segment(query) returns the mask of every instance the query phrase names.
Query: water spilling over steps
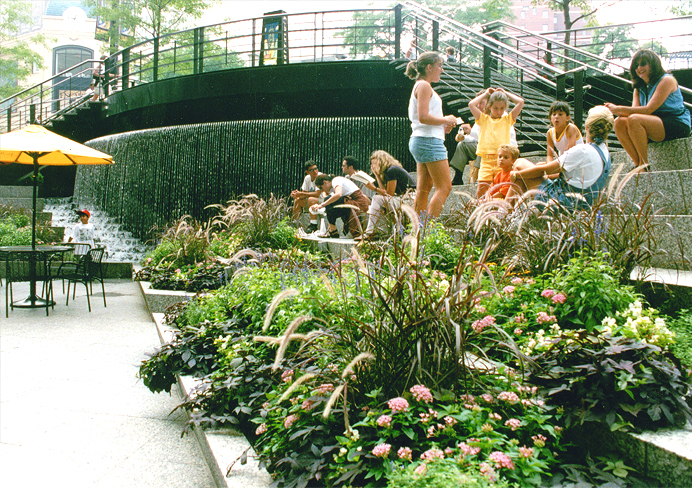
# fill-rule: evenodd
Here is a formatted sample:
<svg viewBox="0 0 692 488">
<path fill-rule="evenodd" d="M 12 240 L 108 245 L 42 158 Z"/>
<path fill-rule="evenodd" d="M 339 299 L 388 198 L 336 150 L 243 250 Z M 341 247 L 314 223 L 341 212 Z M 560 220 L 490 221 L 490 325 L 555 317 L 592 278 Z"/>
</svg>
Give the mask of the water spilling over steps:
<svg viewBox="0 0 692 488">
<path fill-rule="evenodd" d="M 106 249 L 106 261 L 115 262 L 127 262 L 136 263 L 140 262 L 148 248 L 138 239 L 133 237 L 131 233 L 123 230 L 116 221 L 97 208 L 87 207 L 91 214 L 90 221 L 95 227 L 95 239 L 98 244 Z M 72 229 L 78 220 L 75 211 L 78 207 L 72 202 L 72 198 L 54 198 L 45 200 L 44 211 L 52 213 L 52 225 L 56 227 L 65 227 L 64 238 L 66 242 L 71 235 Z"/>
</svg>

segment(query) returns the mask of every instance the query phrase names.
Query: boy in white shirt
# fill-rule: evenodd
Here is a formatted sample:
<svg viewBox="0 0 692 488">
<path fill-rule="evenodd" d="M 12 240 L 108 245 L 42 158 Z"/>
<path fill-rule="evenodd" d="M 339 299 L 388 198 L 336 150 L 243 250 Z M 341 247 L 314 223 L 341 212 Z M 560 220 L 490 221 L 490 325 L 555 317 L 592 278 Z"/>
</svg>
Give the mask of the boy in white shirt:
<svg viewBox="0 0 692 488">
<path fill-rule="evenodd" d="M 77 210 L 76 213 L 79 217 L 80 222 L 79 222 L 73 227 L 72 234 L 68 241 L 69 242 L 84 243 L 89 244 L 91 248 L 95 247 L 94 236 L 94 224 L 89 223 L 90 213 L 87 209 Z M 76 250 L 74 254 L 78 254 Z"/>
</svg>

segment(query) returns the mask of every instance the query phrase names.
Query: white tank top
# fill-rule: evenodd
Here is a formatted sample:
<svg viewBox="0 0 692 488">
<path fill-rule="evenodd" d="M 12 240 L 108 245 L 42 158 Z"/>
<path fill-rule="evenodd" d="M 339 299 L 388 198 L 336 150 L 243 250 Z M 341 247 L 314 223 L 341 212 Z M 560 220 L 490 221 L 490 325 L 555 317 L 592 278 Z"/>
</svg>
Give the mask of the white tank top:
<svg viewBox="0 0 692 488">
<path fill-rule="evenodd" d="M 429 125 L 421 123 L 418 118 L 418 101 L 414 94 L 418 84 L 424 80 L 418 80 L 415 84 L 411 93 L 408 110 L 410 121 L 411 119 L 412 136 L 427 137 L 432 137 L 440 139 L 444 141 L 445 138 L 444 125 Z M 438 94 L 433 90 L 432 98 L 429 103 L 429 114 L 439 117 L 443 117 L 442 105 L 442 101 Z"/>
<path fill-rule="evenodd" d="M 567 151 L 568 139 L 565 134 L 568 126 L 565 127 L 565 128 L 558 138 L 556 135 L 555 128 L 551 127 L 549 130 L 553 144 L 558 154 L 558 156 L 562 154 Z M 583 144 L 583 138 L 580 131 L 577 129 L 579 133 L 579 136 L 576 140 L 575 145 Z"/>
</svg>

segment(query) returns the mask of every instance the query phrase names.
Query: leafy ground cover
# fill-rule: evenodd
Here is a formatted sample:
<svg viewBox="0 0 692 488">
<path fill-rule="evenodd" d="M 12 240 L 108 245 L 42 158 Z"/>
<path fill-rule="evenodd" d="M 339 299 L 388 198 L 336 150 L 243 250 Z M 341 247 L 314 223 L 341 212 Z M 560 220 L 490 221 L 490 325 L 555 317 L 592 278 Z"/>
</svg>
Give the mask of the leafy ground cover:
<svg viewBox="0 0 692 488">
<path fill-rule="evenodd" d="M 407 232 L 380 243 L 365 243 L 339 263 L 309 252 L 291 239 L 266 241 L 283 213 L 253 197 L 222 208 L 221 218 L 186 234 L 204 236 L 205 244 L 182 245 L 169 238 L 149 258 L 161 266 L 181 266 L 180 256 L 194 256 L 194 266 L 218 262 L 233 268 L 218 288 L 170 310 L 165 319 L 180 332 L 141 365 L 140 376 L 151 391 L 169 391 L 179 373 L 201 378 L 200 386 L 181 407 L 191 409 L 191 425 L 232 424 L 244 431 L 279 486 L 544 486 L 552 484 L 644 486 L 621 461 L 590 457 L 585 449 L 565 440 L 570 429 L 585 426 L 626 430 L 677 425 L 692 418 L 692 384 L 673 330 L 689 331 L 689 315 L 681 311 L 673 318 L 652 308 L 628 280 L 633 265 L 644 265 L 656 252 L 652 211 L 642 210 L 633 226 L 629 210 L 601 203 L 593 211 L 573 216 L 543 208 L 517 216 L 493 205 L 459 210 L 451 219 L 422 225 L 408 212 Z M 207 253 L 218 242 L 233 242 L 225 257 Z M 261 241 L 252 251 L 237 249 Z"/>
</svg>

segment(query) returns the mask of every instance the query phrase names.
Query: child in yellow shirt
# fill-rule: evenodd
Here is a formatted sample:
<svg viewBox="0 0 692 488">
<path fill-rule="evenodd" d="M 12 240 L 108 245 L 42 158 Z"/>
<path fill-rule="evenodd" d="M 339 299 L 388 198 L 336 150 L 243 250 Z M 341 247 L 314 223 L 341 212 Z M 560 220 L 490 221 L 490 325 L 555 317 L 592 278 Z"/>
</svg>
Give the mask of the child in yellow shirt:
<svg viewBox="0 0 692 488">
<path fill-rule="evenodd" d="M 505 91 L 504 89 L 491 87 L 469 102 L 469 107 L 480 129 L 477 152 L 481 159 L 481 166 L 478 176 L 477 198 L 484 197 L 491 185 L 495 176 L 500 170 L 497 164 L 497 153 L 499 146 L 510 142 L 510 129 L 516 121 L 524 105 L 524 101 L 521 97 Z M 488 102 L 484 114 L 479 108 L 480 101 L 488 96 Z M 510 100 L 516 104 L 511 112 L 507 113 Z"/>
</svg>

